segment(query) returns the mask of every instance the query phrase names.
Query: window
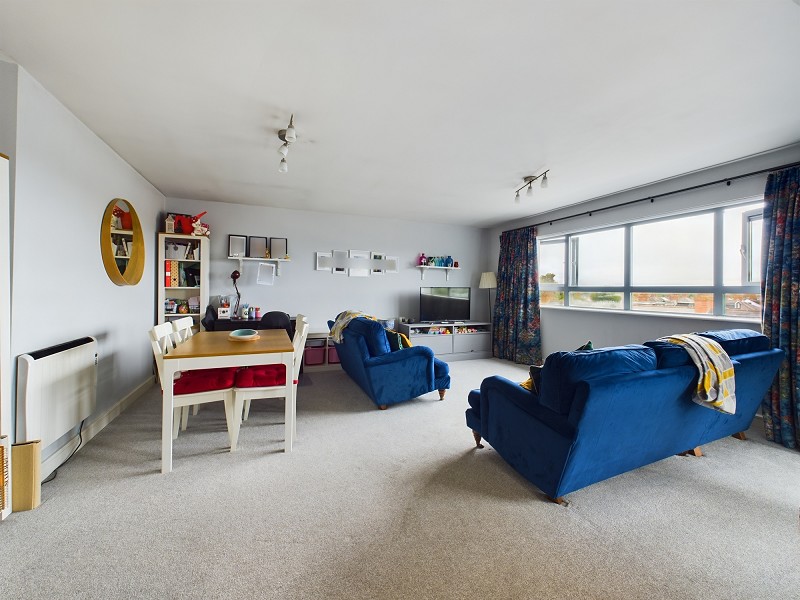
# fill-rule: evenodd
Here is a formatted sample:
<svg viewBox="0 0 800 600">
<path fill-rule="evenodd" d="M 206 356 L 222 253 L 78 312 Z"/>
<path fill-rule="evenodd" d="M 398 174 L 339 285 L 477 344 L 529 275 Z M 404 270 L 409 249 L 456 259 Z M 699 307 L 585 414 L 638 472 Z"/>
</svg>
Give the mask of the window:
<svg viewBox="0 0 800 600">
<path fill-rule="evenodd" d="M 558 288 L 565 284 L 565 238 L 562 237 L 539 242 L 538 261 L 538 268 L 540 287 L 540 304 L 564 306 L 564 291 Z"/>
<path fill-rule="evenodd" d="M 737 316 L 758 319 L 761 312 L 760 298 L 762 202 L 751 202 L 587 232 L 540 240 L 538 254 L 541 304 L 665 313 L 682 313 Z"/>
</svg>

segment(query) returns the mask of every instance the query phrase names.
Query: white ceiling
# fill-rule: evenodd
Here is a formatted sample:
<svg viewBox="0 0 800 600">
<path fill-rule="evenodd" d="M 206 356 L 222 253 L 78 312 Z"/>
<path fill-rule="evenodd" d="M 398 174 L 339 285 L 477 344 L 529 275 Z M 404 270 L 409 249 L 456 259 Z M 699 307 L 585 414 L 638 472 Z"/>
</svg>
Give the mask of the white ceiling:
<svg viewBox="0 0 800 600">
<path fill-rule="evenodd" d="M 531 215 L 800 141 L 800 7 L 792 0 L 588 0 L 332 1 L 45 0 L 0 0 L 0 50 L 27 70 L 166 196 L 484 226 Z M 299 140 L 290 148 L 288 174 L 278 174 L 278 133 L 293 112 Z M 539 173 L 550 168 L 549 187 L 515 205 L 513 195 L 525 175 Z"/>
</svg>

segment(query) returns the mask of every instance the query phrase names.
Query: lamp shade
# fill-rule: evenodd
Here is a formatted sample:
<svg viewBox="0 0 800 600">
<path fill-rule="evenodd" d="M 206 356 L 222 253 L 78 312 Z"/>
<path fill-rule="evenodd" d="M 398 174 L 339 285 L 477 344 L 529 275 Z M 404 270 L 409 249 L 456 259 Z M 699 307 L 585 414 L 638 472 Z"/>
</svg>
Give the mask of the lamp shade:
<svg viewBox="0 0 800 600">
<path fill-rule="evenodd" d="M 482 272 L 479 284 L 479 288 L 484 289 L 495 289 L 497 286 L 496 276 L 494 272 Z"/>
</svg>

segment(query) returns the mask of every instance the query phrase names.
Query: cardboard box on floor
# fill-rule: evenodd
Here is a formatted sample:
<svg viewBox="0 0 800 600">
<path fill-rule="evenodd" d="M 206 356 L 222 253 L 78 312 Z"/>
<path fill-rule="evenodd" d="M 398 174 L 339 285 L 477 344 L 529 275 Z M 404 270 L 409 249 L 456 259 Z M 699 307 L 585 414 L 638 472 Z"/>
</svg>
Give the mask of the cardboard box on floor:
<svg viewBox="0 0 800 600">
<path fill-rule="evenodd" d="M 11 501 L 10 492 L 11 476 L 9 470 L 11 447 L 8 437 L 4 435 L 0 435 L 0 519 L 6 518 L 10 513 Z"/>
<path fill-rule="evenodd" d="M 16 512 L 31 510 L 39 506 L 41 502 L 41 439 L 28 442 L 12 444 L 12 510 Z"/>
</svg>

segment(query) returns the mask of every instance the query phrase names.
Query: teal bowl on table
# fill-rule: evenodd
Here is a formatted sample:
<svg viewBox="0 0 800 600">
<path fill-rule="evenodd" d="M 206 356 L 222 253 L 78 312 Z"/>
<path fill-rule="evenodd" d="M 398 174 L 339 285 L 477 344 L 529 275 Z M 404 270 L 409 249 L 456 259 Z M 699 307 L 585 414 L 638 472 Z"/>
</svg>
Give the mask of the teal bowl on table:
<svg viewBox="0 0 800 600">
<path fill-rule="evenodd" d="M 253 329 L 239 329 L 232 331 L 229 335 L 230 338 L 239 341 L 254 339 L 258 338 L 258 331 Z"/>
</svg>

